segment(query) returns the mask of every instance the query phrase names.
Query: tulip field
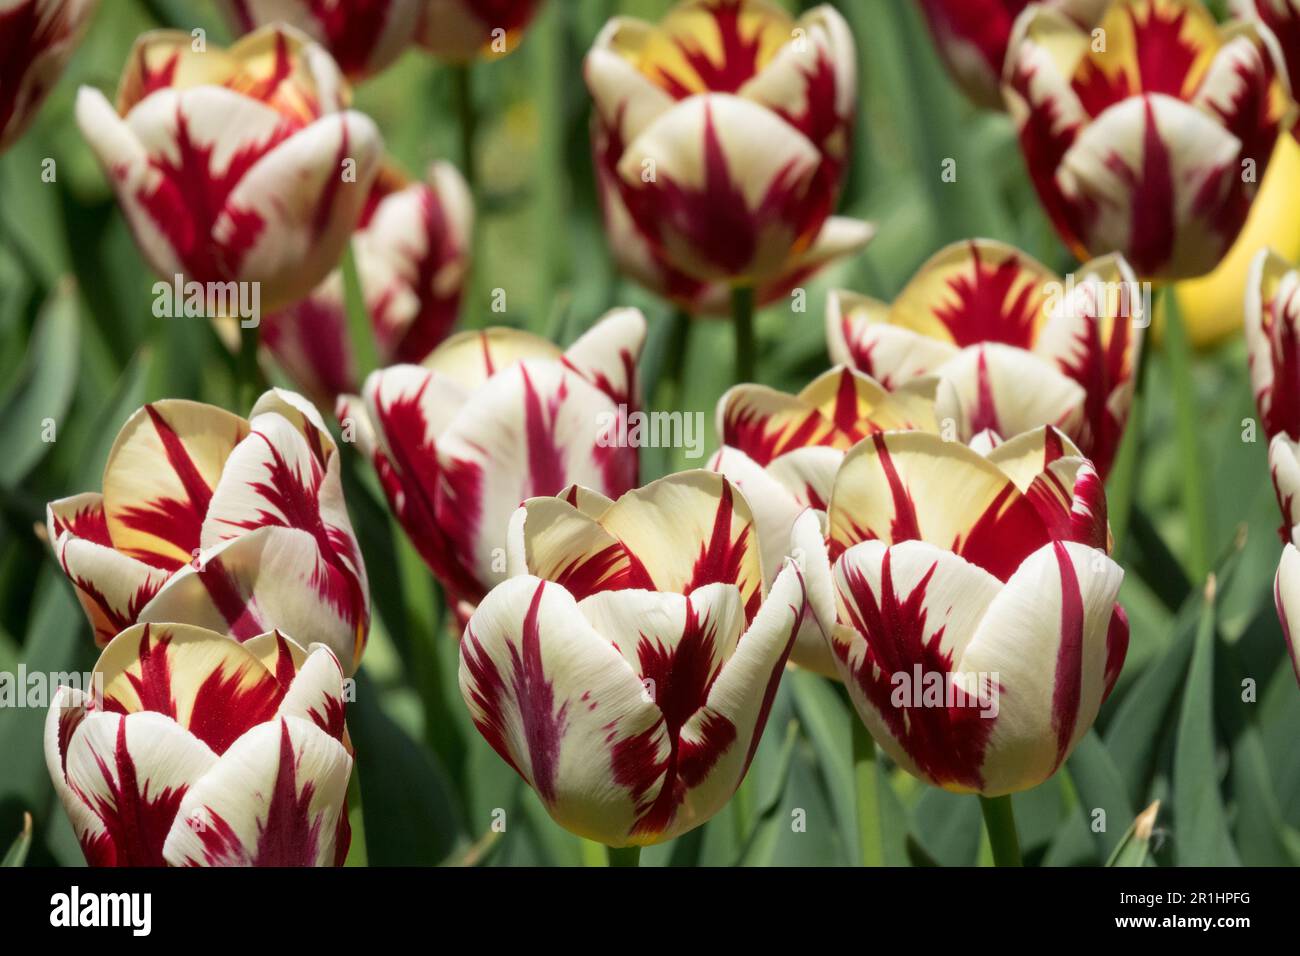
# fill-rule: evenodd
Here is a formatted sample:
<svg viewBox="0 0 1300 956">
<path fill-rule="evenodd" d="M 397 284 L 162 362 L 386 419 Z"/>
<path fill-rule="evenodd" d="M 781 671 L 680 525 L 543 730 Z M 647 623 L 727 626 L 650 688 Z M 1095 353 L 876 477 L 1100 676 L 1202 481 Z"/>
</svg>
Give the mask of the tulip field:
<svg viewBox="0 0 1300 956">
<path fill-rule="evenodd" d="M 1262 867 L 1300 863 L 1300 93 L 1300 0 L 0 0 L 0 866 Z"/>
</svg>

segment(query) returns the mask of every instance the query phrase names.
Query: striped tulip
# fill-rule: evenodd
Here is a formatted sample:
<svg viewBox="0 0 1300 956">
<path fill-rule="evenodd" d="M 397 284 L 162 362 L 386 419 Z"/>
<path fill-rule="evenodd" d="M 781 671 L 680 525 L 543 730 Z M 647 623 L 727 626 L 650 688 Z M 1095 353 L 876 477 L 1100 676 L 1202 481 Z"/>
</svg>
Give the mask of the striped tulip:
<svg viewBox="0 0 1300 956">
<path fill-rule="evenodd" d="M 396 60 L 414 40 L 422 15 L 423 0 L 270 0 L 217 0 L 228 20 L 239 33 L 247 33 L 278 22 L 286 23 L 300 30 L 327 50 L 348 79 L 360 80 L 384 70 Z"/>
<path fill-rule="evenodd" d="M 659 843 L 692 829 L 716 814 L 740 785 L 761 736 L 805 603 L 802 575 L 788 562 L 768 590 L 750 512 L 743 496 L 720 475 L 691 470 L 654 482 L 615 501 L 576 486 L 562 497 L 530 499 L 511 522 L 508 550 L 513 577 L 491 590 L 468 622 L 461 644 L 460 686 L 474 723 L 491 746 L 533 788 L 557 823 L 577 834 L 616 847 Z"/>
<path fill-rule="evenodd" d="M 1071 454 L 1062 435 L 1050 428 L 1024 434 L 983 454 L 924 431 L 881 433 L 864 440 L 847 454 L 832 489 L 825 539 L 819 514 L 807 510 L 796 522 L 794 542 L 804 556 L 809 598 L 857 712 L 876 741 L 902 768 L 937 787 L 996 796 L 1033 787 L 1053 774 L 1087 732 L 1120 673 L 1128 643 L 1128 621 L 1115 599 L 1124 573 L 1107 555 L 1108 536 L 1103 485 L 1087 460 Z"/>
<path fill-rule="evenodd" d="M 0 5 L 0 153 L 19 138 L 31 123 L 47 95 L 57 82 L 97 7 L 98 0 L 8 0 Z"/>
<path fill-rule="evenodd" d="M 770 580 L 789 551 L 795 519 L 807 508 L 826 510 L 834 480 L 846 451 L 867 435 L 886 430 L 937 430 L 934 379 L 919 379 L 890 393 L 866 375 L 840 365 L 823 374 L 794 396 L 763 385 L 737 384 L 722 396 L 717 407 L 717 430 L 723 445 L 710 460 L 707 467 L 726 476 L 745 496 L 751 508 L 763 558 Z M 792 662 L 830 677 L 836 675 L 833 659 L 816 623 L 808 619 L 801 627 L 791 654 Z"/>
<path fill-rule="evenodd" d="M 1300 77 L 1300 4 L 1293 0 L 1231 0 L 1231 5 L 1235 14 L 1246 20 L 1252 20 L 1262 23 L 1276 39 L 1282 62 L 1293 85 Z M 1291 130 L 1293 135 L 1300 134 L 1300 125 L 1293 124 Z"/>
<path fill-rule="evenodd" d="M 1288 542 L 1285 546 L 1275 579 L 1274 588 L 1275 602 L 1287 648 L 1298 681 L 1300 681 L 1300 552 L 1294 543 Z"/>
<path fill-rule="evenodd" d="M 466 63 L 480 56 L 502 56 L 514 51 L 541 4 L 541 0 L 422 0 L 423 9 L 417 37 L 419 43 L 438 58 L 455 63 Z"/>
<path fill-rule="evenodd" d="M 509 518 L 524 499 L 559 493 L 575 482 L 615 497 L 636 485 L 638 466 L 637 449 L 618 444 L 618 421 L 639 403 L 635 368 L 645 336 L 645 320 L 637 309 L 611 311 L 565 351 L 532 334 L 504 328 L 458 333 L 436 349 L 419 365 L 397 365 L 371 373 L 360 397 L 342 395 L 336 409 L 347 439 L 354 440 L 375 466 L 394 513 L 463 616 L 506 572 L 503 547 Z"/>
<path fill-rule="evenodd" d="M 1005 438 L 1049 423 L 1064 431 L 1080 446 L 1104 478 L 1108 472 L 1127 420 L 1144 328 L 1149 321 L 1140 288 L 1123 257 L 1107 256 L 1082 266 L 1077 275 L 1062 278 L 1015 248 L 990 240 L 977 239 L 948 246 L 927 262 L 890 306 L 854 293 L 833 292 L 828 300 L 827 333 L 831 360 L 858 368 L 891 389 L 920 375 L 935 375 L 951 384 L 956 402 L 954 437 L 965 443 L 984 430 Z"/>
<path fill-rule="evenodd" d="M 614 255 L 626 273 L 696 312 L 724 311 L 728 285 L 755 285 L 760 303 L 783 294 L 830 259 L 863 246 L 872 234 L 868 224 L 831 217 L 847 165 L 856 103 L 856 53 L 844 18 L 829 6 L 818 6 L 796 21 L 766 0 L 687 0 L 673 8 L 658 25 L 622 16 L 607 23 L 587 56 L 583 70 L 594 101 L 593 148 L 607 230 Z"/>
<path fill-rule="evenodd" d="M 190 33 L 155 31 L 138 38 L 119 86 L 116 108 L 97 90 L 84 86 L 77 98 L 77 121 L 112 185 L 144 258 L 168 282 L 178 275 L 199 283 L 257 282 L 261 309 L 269 313 L 303 297 L 324 279 L 337 262 L 363 208 L 383 151 L 378 131 L 369 118 L 345 108 L 350 93 L 335 64 L 321 48 L 287 26 L 274 26 L 251 33 L 228 49 L 195 50 Z"/>
<path fill-rule="evenodd" d="M 921 6 L 946 67 L 965 93 L 978 105 L 993 109 L 1002 109 L 1001 80 L 1002 70 L 1015 21 L 1032 0 L 921 0 Z M 1095 26 L 1104 12 L 1108 0 L 1039 0 L 1042 6 L 1054 9 L 1089 31 Z"/>
<path fill-rule="evenodd" d="M 410 182 L 398 171 L 390 169 L 376 179 L 352 242 L 356 265 L 381 364 L 420 363 L 450 332 L 458 316 L 470 258 L 473 205 L 465 180 L 450 163 L 433 163 L 426 182 Z M 331 407 L 339 394 L 357 390 L 356 375 L 348 334 L 342 271 L 336 270 L 305 299 L 265 318 L 262 339 L 268 351 L 299 387 L 319 403 Z"/>
<path fill-rule="evenodd" d="M 1060 235 L 1081 259 L 1091 253 L 1121 252 L 1143 278 L 1176 279 L 1203 275 L 1214 268 L 1240 232 L 1291 106 L 1288 87 L 1272 33 L 1252 22 L 1219 27 L 1200 0 L 1111 0 L 1096 35 L 1051 8 L 1032 7 L 1017 22 L 1004 73 L 1004 93 L 1019 128 L 1021 147 L 1038 194 Z"/>
<path fill-rule="evenodd" d="M 202 628 L 177 624 L 140 624 L 121 632 L 104 650 L 93 670 L 91 688 L 60 687 L 46 719 L 44 745 L 47 767 L 88 863 L 93 866 L 339 866 L 347 855 L 351 834 L 344 800 L 353 763 L 344 722 L 344 678 L 338 660 L 324 644 L 312 644 L 307 650 L 275 631 L 240 642 Z"/>
<path fill-rule="evenodd" d="M 351 674 L 359 662 L 369 627 L 369 593 L 365 569 L 344 503 L 337 447 L 315 408 L 293 393 L 272 389 L 256 402 L 247 420 L 217 407 L 179 399 L 147 404 L 130 417 L 119 433 L 105 466 L 101 493 L 85 493 L 48 503 L 46 531 L 60 565 L 72 583 L 101 647 L 136 622 L 180 622 L 209 628 L 245 641 L 274 628 L 300 640 L 306 634 L 329 647 Z"/>
</svg>

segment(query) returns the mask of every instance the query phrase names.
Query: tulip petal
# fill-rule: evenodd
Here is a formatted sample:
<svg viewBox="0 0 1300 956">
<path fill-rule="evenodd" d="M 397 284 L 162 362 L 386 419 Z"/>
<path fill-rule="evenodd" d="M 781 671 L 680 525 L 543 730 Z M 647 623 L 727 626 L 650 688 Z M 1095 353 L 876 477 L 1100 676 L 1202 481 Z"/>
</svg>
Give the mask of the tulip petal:
<svg viewBox="0 0 1300 956">
<path fill-rule="evenodd" d="M 1275 602 L 1288 652 L 1298 681 L 1300 681 L 1300 629 L 1293 623 L 1300 620 L 1300 552 L 1293 543 L 1286 543 L 1275 578 L 1274 589 Z"/>
<path fill-rule="evenodd" d="M 461 332 L 449 338 L 422 362 L 422 366 L 460 387 L 468 394 L 487 382 L 492 376 L 520 361 L 532 358 L 559 359 L 562 355 L 561 350 L 548 340 L 524 331 L 507 328 L 490 328 Z"/>
<path fill-rule="evenodd" d="M 957 354 L 957 347 L 946 340 L 933 338 L 891 323 L 890 306 L 867 297 L 842 290 L 832 290 L 827 299 L 827 331 L 828 349 L 832 362 L 848 365 L 870 376 L 890 390 L 932 371 Z"/>
<path fill-rule="evenodd" d="M 622 308 L 609 311 L 564 352 L 563 364 L 577 372 L 607 395 L 615 405 L 638 406 L 639 400 L 636 373 L 636 364 L 646 339 L 646 324 L 644 316 L 638 308 Z"/>
<path fill-rule="evenodd" d="M 239 739 L 183 797 L 177 822 L 167 834 L 162 856 L 172 866 L 339 866 L 348 849 L 343 806 L 353 761 L 341 744 L 308 720 L 284 715 L 276 720 L 258 725 Z"/>
</svg>

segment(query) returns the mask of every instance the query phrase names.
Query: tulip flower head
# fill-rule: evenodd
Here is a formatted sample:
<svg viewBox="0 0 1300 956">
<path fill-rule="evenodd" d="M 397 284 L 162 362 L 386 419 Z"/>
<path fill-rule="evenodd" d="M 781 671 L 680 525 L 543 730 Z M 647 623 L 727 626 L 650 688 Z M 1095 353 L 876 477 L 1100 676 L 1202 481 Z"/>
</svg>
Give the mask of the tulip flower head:
<svg viewBox="0 0 1300 956">
<path fill-rule="evenodd" d="M 505 328 L 459 333 L 440 345 L 419 365 L 397 365 L 371 373 L 360 396 L 341 396 L 336 410 L 347 437 L 350 432 L 377 470 L 393 511 L 423 558 L 456 602 L 472 607 L 505 574 L 504 545 L 508 520 L 522 501 L 535 496 L 557 494 L 575 482 L 615 497 L 635 485 L 638 469 L 637 449 L 618 445 L 619 422 L 638 406 L 636 364 L 645 336 L 645 320 L 637 309 L 611 311 L 565 351 L 537 336 Z"/>
<path fill-rule="evenodd" d="M 203 628 L 174 624 L 140 624 L 123 631 L 106 646 L 92 673 L 94 689 L 59 688 L 45 725 L 45 756 L 50 775 L 88 863 L 93 866 L 341 866 L 351 841 L 345 801 L 353 761 L 345 730 L 344 677 L 338 661 L 326 646 L 314 643 L 306 650 L 278 631 L 259 635 L 242 643 Z"/>
<path fill-rule="evenodd" d="M 809 599 L 855 707 L 874 739 L 901 767 L 935 786 L 994 797 L 1035 786 L 1053 774 L 1090 727 L 1121 671 L 1128 643 L 1128 621 L 1115 600 L 1124 573 L 1109 557 L 1104 491 L 1095 471 L 1054 428 L 1041 428 L 981 453 L 924 431 L 877 433 L 854 446 L 837 472 L 827 515 L 809 509 L 796 522 L 793 544 L 805 557 Z"/>
<path fill-rule="evenodd" d="M 744 384 L 728 389 L 717 405 L 717 428 L 722 446 L 709 461 L 707 468 L 725 475 L 745 496 L 752 510 L 765 568 L 774 576 L 789 551 L 794 522 L 807 507 L 825 511 L 837 471 L 847 450 L 868 435 L 887 430 L 939 430 L 935 402 L 937 379 L 917 379 L 891 393 L 866 375 L 842 365 L 825 372 L 795 396 L 762 385 Z M 837 676 L 827 643 L 815 623 L 808 619 L 801 627 L 791 657 L 792 662 L 828 676 Z"/>
<path fill-rule="evenodd" d="M 211 405 L 171 399 L 143 406 L 124 424 L 108 456 L 100 493 L 82 493 L 47 504 L 47 534 L 61 568 L 72 583 L 101 647 L 136 622 L 184 622 L 247 640 L 275 628 L 291 635 L 308 633 L 331 648 L 350 674 L 358 665 L 369 629 L 369 594 L 365 568 L 344 502 L 337 449 L 316 409 L 293 393 L 273 389 L 260 397 L 247 420 Z"/>
<path fill-rule="evenodd" d="M 833 292 L 827 302 L 827 334 L 831 361 L 852 365 L 891 389 L 922 375 L 935 375 L 952 386 L 954 438 L 966 443 L 985 430 L 1003 439 L 1047 424 L 1059 428 L 1081 447 L 1103 477 L 1107 474 L 1126 425 L 1144 327 L 1150 322 L 1142 290 L 1122 256 L 1107 256 L 1082 266 L 1077 276 L 1062 278 L 1011 246 L 983 239 L 952 244 L 927 261 L 891 306 L 851 292 Z"/>
<path fill-rule="evenodd" d="M 608 22 L 585 59 L 585 78 L 594 100 L 593 147 L 608 236 L 619 265 L 640 282 L 695 311 L 723 311 L 729 285 L 754 285 L 760 304 L 783 294 L 830 259 L 865 246 L 873 230 L 865 223 L 831 217 L 847 165 L 856 103 L 856 54 L 848 26 L 834 8 L 820 5 L 796 20 L 767 0 L 688 0 L 675 6 L 658 25 L 622 16 Z"/>
<path fill-rule="evenodd" d="M 1289 88 L 1273 34 L 1256 23 L 1236 23 L 1221 28 L 1199 0 L 1112 0 L 1094 32 L 1047 5 L 1032 6 L 1018 19 L 1003 73 L 1008 108 L 1018 124 L 1022 151 L 1038 194 L 1058 232 L 1079 258 L 1118 250 L 1145 279 L 1178 279 L 1203 275 L 1214 268 L 1240 232 L 1290 110 Z"/>
<path fill-rule="evenodd" d="M 671 476 L 612 500 L 576 486 L 560 497 L 529 499 L 511 521 L 508 547 L 512 576 L 489 593 L 469 620 L 461 644 L 460 686 L 479 732 L 535 791 L 555 821 L 576 834 L 616 847 L 659 843 L 698 826 L 720 810 L 742 781 L 763 730 L 805 604 L 803 580 L 789 561 L 767 589 L 751 514 L 743 495 L 718 474 L 694 470 Z"/>
<path fill-rule="evenodd" d="M 1300 6 L 1291 0 L 1231 0 L 1231 6 L 1235 14 L 1246 20 L 1255 20 L 1261 23 L 1271 32 L 1277 43 L 1287 75 L 1293 84 L 1300 78 Z M 1293 136 L 1300 133 L 1300 125 L 1293 123 L 1291 130 Z"/>
<path fill-rule="evenodd" d="M 410 182 L 393 169 L 377 177 L 352 242 L 356 265 L 381 364 L 418 363 L 446 338 L 457 320 L 468 271 L 474 206 L 462 175 L 448 162 L 433 163 L 426 182 Z M 349 344 L 342 272 L 337 269 L 306 298 L 287 309 L 266 317 L 262 339 L 269 353 L 305 392 L 330 407 L 340 394 L 356 390 L 355 371 Z"/>
<path fill-rule="evenodd" d="M 272 0 L 219 0 L 228 21 L 242 34 L 279 22 L 286 23 L 300 30 L 329 52 L 349 80 L 359 80 L 378 73 L 390 65 L 413 41 L 422 16 L 423 0 Z"/>
<path fill-rule="evenodd" d="M 347 108 L 349 89 L 327 52 L 293 29 L 279 24 L 249 34 L 227 50 L 197 46 L 189 33 L 159 30 L 139 37 L 118 87 L 116 108 L 97 90 L 85 86 L 77 97 L 77 121 L 112 185 L 144 258 L 160 277 L 216 285 L 234 282 L 257 283 L 261 309 L 272 312 L 308 294 L 335 266 L 362 210 L 383 149 L 372 120 Z"/>
<path fill-rule="evenodd" d="M 423 8 L 417 38 L 419 43 L 435 56 L 451 63 L 466 63 L 480 56 L 499 57 L 513 52 L 517 47 L 525 30 L 539 9 L 542 0 L 421 0 Z"/>
<path fill-rule="evenodd" d="M 1014 23 L 1023 10 L 1031 4 L 1031 0 L 921 0 L 921 6 L 946 67 L 965 93 L 980 106 L 993 109 L 1002 109 L 1001 75 Z M 1108 0 L 1041 0 L 1042 5 L 1058 11 L 1081 26 L 1090 30 L 1105 11 Z"/>
<path fill-rule="evenodd" d="M 0 8 L 0 154 L 25 132 L 48 94 L 57 82 L 97 7 L 98 0 L 12 0 Z"/>
</svg>

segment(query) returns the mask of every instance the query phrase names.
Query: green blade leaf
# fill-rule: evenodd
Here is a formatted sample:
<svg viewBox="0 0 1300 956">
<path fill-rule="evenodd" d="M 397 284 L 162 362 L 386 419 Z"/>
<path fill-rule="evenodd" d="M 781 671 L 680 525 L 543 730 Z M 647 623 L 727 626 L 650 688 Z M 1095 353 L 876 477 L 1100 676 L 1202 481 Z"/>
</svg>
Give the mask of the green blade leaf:
<svg viewBox="0 0 1300 956">
<path fill-rule="evenodd" d="M 23 817 L 23 828 L 6 853 L 0 861 L 0 867 L 21 867 L 25 863 L 32 840 L 32 818 L 30 813 L 24 812 Z"/>
<path fill-rule="evenodd" d="M 1111 856 L 1121 840 L 1121 835 L 1108 825 L 1099 831 L 1092 827 L 1094 812 L 1099 809 L 1105 811 L 1105 820 L 1117 822 L 1133 818 L 1133 809 L 1120 772 L 1097 733 L 1090 730 L 1079 743 L 1067 761 L 1067 768 L 1081 802 L 1086 820 L 1098 846 L 1098 858 L 1104 860 Z"/>
</svg>

